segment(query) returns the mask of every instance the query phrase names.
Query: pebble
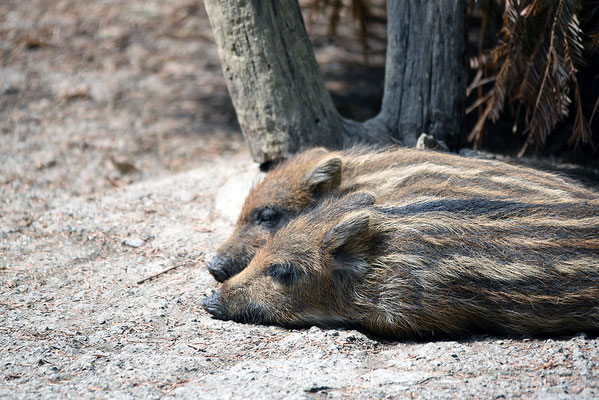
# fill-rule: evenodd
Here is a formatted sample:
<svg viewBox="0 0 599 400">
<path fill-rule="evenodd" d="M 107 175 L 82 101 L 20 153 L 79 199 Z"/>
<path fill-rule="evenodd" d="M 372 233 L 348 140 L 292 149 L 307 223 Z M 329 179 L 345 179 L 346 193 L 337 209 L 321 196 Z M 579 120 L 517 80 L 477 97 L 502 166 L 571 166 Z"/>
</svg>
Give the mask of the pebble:
<svg viewBox="0 0 599 400">
<path fill-rule="evenodd" d="M 138 248 L 144 245 L 145 245 L 145 241 L 143 239 L 139 238 L 128 238 L 123 241 L 123 245 L 134 248 Z"/>
<path fill-rule="evenodd" d="M 188 203 L 192 201 L 196 198 L 196 194 L 193 193 L 188 191 L 182 191 L 175 196 L 178 201 L 182 203 Z"/>
</svg>

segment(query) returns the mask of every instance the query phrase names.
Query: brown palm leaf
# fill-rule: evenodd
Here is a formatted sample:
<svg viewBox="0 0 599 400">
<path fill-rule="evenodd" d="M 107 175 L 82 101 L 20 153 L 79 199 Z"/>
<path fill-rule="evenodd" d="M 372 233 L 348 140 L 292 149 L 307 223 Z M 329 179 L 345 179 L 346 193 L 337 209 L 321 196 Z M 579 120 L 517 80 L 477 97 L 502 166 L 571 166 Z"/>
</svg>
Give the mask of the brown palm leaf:
<svg viewBox="0 0 599 400">
<path fill-rule="evenodd" d="M 474 63 L 479 69 L 484 68 L 487 74 L 495 74 L 494 84 L 488 93 L 481 95 L 475 104 L 477 108 L 482 107 L 478 120 L 469 137 L 477 148 L 480 144 L 485 123 L 489 119 L 495 121 L 500 115 L 507 100 L 513 106 L 523 106 L 525 110 L 525 119 L 528 142 L 543 146 L 547 138 L 558 123 L 568 117 L 573 94 L 575 114 L 575 123 L 569 143 L 593 143 L 589 125 L 582 111 L 580 91 L 577 75 L 584 62 L 583 56 L 582 33 L 577 15 L 581 11 L 582 0 L 507 0 L 505 4 L 504 19 L 501 42 L 487 55 L 481 57 Z M 481 74 L 480 80 L 485 78 L 485 74 Z"/>
</svg>

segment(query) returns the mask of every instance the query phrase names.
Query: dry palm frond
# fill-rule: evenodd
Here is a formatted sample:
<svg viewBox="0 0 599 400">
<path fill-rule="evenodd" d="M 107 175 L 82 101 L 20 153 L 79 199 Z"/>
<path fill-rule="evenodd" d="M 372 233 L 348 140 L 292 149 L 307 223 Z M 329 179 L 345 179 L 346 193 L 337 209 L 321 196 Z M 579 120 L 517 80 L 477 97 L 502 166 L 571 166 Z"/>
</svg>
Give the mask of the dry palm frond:
<svg viewBox="0 0 599 400">
<path fill-rule="evenodd" d="M 589 47 L 593 50 L 599 50 L 599 0 L 584 0 L 579 14 L 581 22 L 581 27 L 589 43 L 587 47 Z"/>
<path fill-rule="evenodd" d="M 478 57 L 473 65 L 480 70 L 484 69 L 478 80 L 486 79 L 490 71 L 495 71 L 494 85 L 486 95 L 481 93 L 475 107 L 480 108 L 479 118 L 469 138 L 479 147 L 485 122 L 489 119 L 496 121 L 502 111 L 507 98 L 511 105 L 524 105 L 526 128 L 529 142 L 542 146 L 556 124 L 568 116 L 572 93 L 576 113 L 574 127 L 570 143 L 590 143 L 592 138 L 588 122 L 582 112 L 580 90 L 577 76 L 579 68 L 584 64 L 582 53 L 582 33 L 577 15 L 581 10 L 582 0 L 506 0 L 502 33 L 502 42 L 488 54 Z"/>
</svg>

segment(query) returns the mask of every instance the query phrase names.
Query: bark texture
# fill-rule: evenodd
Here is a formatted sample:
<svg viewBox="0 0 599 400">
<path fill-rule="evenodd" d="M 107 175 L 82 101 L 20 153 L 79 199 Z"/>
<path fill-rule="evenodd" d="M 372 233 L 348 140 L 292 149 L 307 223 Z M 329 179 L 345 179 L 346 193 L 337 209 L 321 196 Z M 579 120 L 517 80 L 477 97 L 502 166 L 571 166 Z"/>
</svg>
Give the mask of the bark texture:
<svg viewBox="0 0 599 400">
<path fill-rule="evenodd" d="M 276 160 L 310 146 L 321 145 L 334 148 L 343 146 L 343 133 L 342 122 L 324 85 L 303 21 L 297 0 L 206 0 L 205 4 L 217 43 L 224 73 L 241 128 L 255 160 L 261 164 Z"/>
<path fill-rule="evenodd" d="M 413 147 L 421 133 L 433 135 L 436 139 L 444 141 L 451 147 L 457 145 L 461 131 L 466 87 L 465 64 L 466 19 L 466 0 L 439 0 L 431 1 L 409 0 L 392 0 L 387 2 L 388 22 L 388 43 L 386 61 L 385 89 L 380 117 L 389 128 L 393 136 L 399 138 L 404 145 Z"/>
<path fill-rule="evenodd" d="M 458 144 L 461 133 L 465 84 L 466 0 L 439 0 L 422 2 L 418 0 L 388 0 L 388 41 L 384 98 L 380 115 L 361 124 L 340 117 L 324 85 L 303 21 L 297 0 L 204 0 L 218 47 L 223 69 L 241 127 L 255 160 L 262 164 L 279 159 L 308 147 L 321 145 L 336 149 L 360 142 L 385 144 L 392 137 L 406 146 L 414 147 L 421 132 L 429 134 L 453 147 Z"/>
</svg>

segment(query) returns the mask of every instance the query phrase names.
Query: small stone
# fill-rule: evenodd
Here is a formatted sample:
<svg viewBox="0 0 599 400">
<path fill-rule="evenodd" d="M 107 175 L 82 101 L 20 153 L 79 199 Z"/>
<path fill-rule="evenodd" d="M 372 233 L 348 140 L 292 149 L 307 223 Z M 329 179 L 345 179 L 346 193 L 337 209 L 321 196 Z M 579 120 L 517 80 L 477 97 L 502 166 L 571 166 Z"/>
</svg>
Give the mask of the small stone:
<svg viewBox="0 0 599 400">
<path fill-rule="evenodd" d="M 123 245 L 134 248 L 138 248 L 144 245 L 145 245 L 145 241 L 140 238 L 128 238 L 123 241 Z"/>
<path fill-rule="evenodd" d="M 416 149 L 429 149 L 443 151 L 449 151 L 448 147 L 443 141 L 436 139 L 433 135 L 429 135 L 423 132 L 417 140 Z"/>
<path fill-rule="evenodd" d="M 187 191 L 183 191 L 177 194 L 176 197 L 176 198 L 179 202 L 184 203 L 188 203 L 192 201 L 196 198 L 196 195 L 194 193 Z"/>
</svg>

